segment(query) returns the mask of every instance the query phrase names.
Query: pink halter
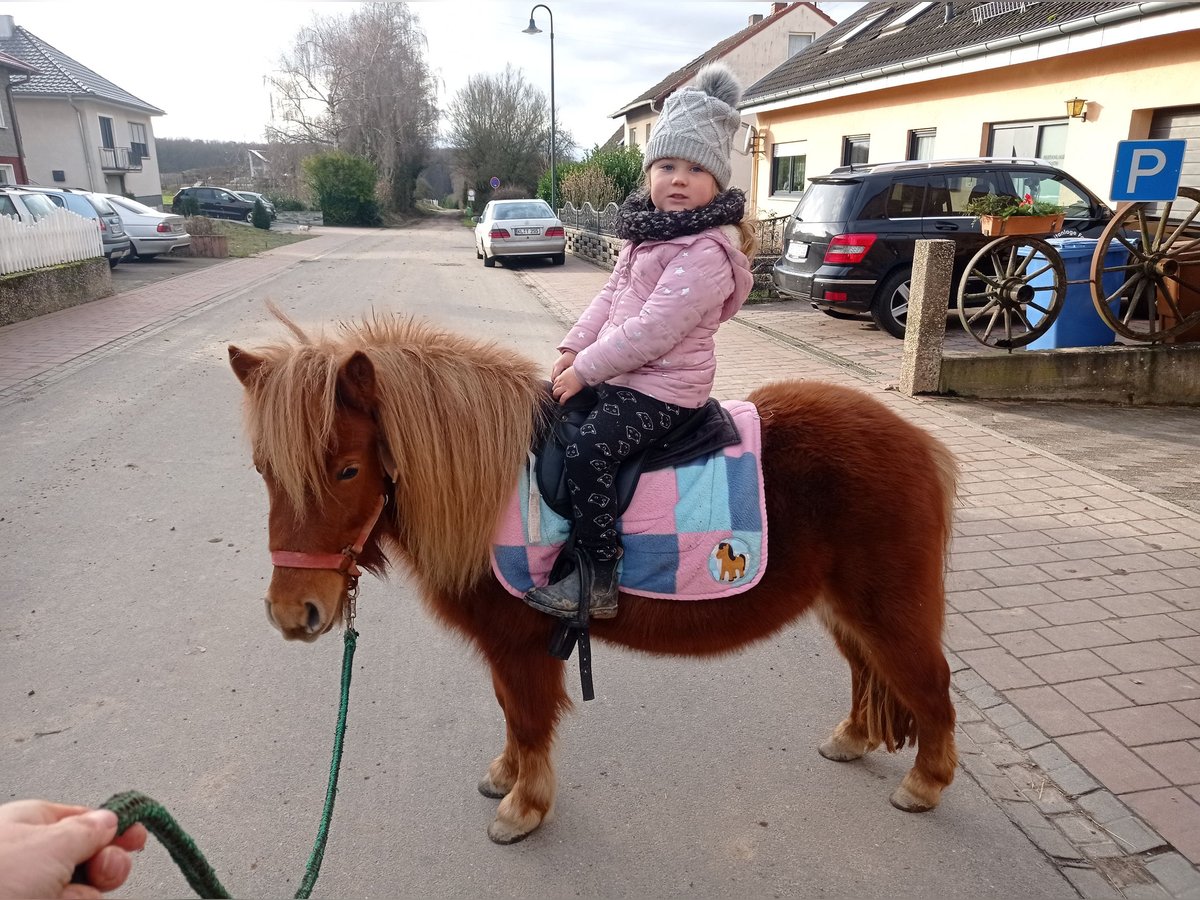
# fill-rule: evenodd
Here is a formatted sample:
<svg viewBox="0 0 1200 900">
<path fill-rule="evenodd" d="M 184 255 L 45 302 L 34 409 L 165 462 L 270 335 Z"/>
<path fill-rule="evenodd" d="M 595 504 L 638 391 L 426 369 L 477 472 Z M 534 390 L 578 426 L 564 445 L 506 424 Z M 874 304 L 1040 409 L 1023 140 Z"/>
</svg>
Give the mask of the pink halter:
<svg viewBox="0 0 1200 900">
<path fill-rule="evenodd" d="M 369 520 L 360 532 L 354 544 L 346 547 L 340 553 L 313 553 L 284 550 L 271 551 L 270 556 L 272 565 L 293 568 L 318 569 L 334 570 L 346 575 L 352 580 L 352 587 L 362 573 L 357 565 L 357 559 L 376 524 L 387 502 L 387 495 L 381 495 Z"/>
</svg>

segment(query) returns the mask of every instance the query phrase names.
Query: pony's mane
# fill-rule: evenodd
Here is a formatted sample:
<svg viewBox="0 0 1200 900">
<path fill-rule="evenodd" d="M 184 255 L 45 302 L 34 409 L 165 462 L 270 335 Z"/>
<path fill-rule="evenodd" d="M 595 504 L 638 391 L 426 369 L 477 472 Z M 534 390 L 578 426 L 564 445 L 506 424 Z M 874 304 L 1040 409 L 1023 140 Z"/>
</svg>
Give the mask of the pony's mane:
<svg viewBox="0 0 1200 900">
<path fill-rule="evenodd" d="M 247 420 L 256 458 L 269 464 L 279 487 L 298 510 L 328 494 L 326 456 L 336 450 L 335 419 L 338 371 L 354 352 L 363 351 L 374 365 L 378 397 L 375 417 L 395 464 L 396 503 L 392 510 L 402 547 L 420 577 L 435 587 L 460 592 L 488 571 L 490 549 L 496 522 L 515 485 L 519 468 L 525 461 L 544 396 L 535 363 L 513 350 L 455 335 L 409 318 L 377 315 L 369 321 L 341 323 L 335 336 L 310 336 L 277 312 L 295 339 L 255 350 L 266 362 L 247 395 Z"/>
</svg>

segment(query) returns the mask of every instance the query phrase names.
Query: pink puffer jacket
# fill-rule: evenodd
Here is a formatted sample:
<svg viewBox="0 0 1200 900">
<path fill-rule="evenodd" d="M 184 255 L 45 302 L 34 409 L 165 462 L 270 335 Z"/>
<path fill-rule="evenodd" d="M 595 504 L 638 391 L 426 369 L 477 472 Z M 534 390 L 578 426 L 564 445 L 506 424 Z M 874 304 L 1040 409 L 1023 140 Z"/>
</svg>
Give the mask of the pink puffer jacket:
<svg viewBox="0 0 1200 900">
<path fill-rule="evenodd" d="M 714 335 L 719 325 L 739 311 L 754 284 L 748 259 L 736 246 L 737 228 L 725 226 L 678 238 L 624 245 L 610 279 L 562 341 L 558 350 L 578 352 L 573 367 L 582 380 L 591 386 L 603 382 L 630 387 L 659 400 L 689 408 L 701 407 L 711 395 L 716 369 Z"/>
</svg>

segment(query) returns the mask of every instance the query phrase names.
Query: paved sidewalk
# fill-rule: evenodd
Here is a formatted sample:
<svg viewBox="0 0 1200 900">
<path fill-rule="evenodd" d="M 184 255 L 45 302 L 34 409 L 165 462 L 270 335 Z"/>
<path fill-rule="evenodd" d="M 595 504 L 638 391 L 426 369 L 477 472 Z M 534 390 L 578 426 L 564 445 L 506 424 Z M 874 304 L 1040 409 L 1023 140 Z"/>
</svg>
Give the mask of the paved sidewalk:
<svg viewBox="0 0 1200 900">
<path fill-rule="evenodd" d="M 858 387 L 939 436 L 961 460 L 960 497 L 951 558 L 946 636 L 958 695 L 960 752 L 965 767 L 1087 897 L 1200 897 L 1200 710 L 1200 514 L 1107 475 L 1133 442 L 1145 453 L 1159 446 L 1154 432 L 1136 435 L 1104 431 L 1104 407 L 1056 405 L 1056 422 L 1035 424 L 1031 436 L 1060 427 L 1091 433 L 1091 462 L 1109 464 L 1097 472 L 1065 445 L 1059 455 L 980 423 L 989 417 L 987 404 L 903 396 L 895 391 L 903 343 L 862 324 L 833 319 L 796 304 L 747 305 L 718 335 L 718 397 L 742 397 L 759 384 L 783 377 L 814 378 Z M 573 259 L 563 268 L 523 268 L 519 273 L 556 317 L 568 325 L 602 286 L 608 273 Z M 1176 466 L 1176 480 L 1200 486 L 1200 415 L 1180 410 L 1141 411 L 1171 428 L 1191 446 Z M 954 351 L 982 352 L 969 335 L 951 327 L 947 346 Z"/>
</svg>

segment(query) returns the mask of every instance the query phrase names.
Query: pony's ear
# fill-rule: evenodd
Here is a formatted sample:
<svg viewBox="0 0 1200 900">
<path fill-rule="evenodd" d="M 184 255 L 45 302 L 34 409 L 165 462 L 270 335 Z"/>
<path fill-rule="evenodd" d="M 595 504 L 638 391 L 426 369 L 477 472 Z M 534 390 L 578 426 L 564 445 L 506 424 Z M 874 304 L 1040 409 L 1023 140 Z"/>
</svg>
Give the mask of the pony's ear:
<svg viewBox="0 0 1200 900">
<path fill-rule="evenodd" d="M 340 402 L 368 413 L 374 410 L 376 398 L 376 385 L 375 368 L 369 357 L 361 350 L 355 352 L 343 365 L 338 375 L 337 386 L 337 397 Z"/>
<path fill-rule="evenodd" d="M 236 376 L 244 386 L 248 388 L 252 379 L 264 363 L 264 359 L 230 344 L 228 348 L 228 352 L 230 364 Z"/>
</svg>

